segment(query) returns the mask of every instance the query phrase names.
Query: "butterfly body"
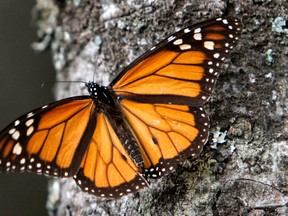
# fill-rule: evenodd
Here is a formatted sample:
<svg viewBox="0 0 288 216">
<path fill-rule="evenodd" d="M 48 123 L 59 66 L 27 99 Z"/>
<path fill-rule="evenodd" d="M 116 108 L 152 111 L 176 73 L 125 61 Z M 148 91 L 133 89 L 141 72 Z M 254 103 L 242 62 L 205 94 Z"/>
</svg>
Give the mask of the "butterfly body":
<svg viewBox="0 0 288 216">
<path fill-rule="evenodd" d="M 106 115 L 110 122 L 121 143 L 122 143 L 129 155 L 137 165 L 137 166 L 142 168 L 143 164 L 143 159 L 141 158 L 141 154 L 138 149 L 137 144 L 133 136 L 130 131 L 123 115 L 122 116 L 121 108 L 119 103 L 122 99 L 116 96 L 111 88 L 105 86 L 101 86 L 94 82 L 89 82 L 85 84 L 91 97 L 96 105 L 97 113 L 103 113 Z"/>
<path fill-rule="evenodd" d="M 230 52 L 236 45 L 241 32 L 241 22 L 235 18 L 216 18 L 183 29 L 164 40 L 134 61 L 127 67 L 106 87 L 93 82 L 85 83 L 90 95 L 68 98 L 43 106 L 24 115 L 13 122 L 0 132 L 0 172 L 28 171 L 55 177 L 73 177 L 78 185 L 82 190 L 100 197 L 115 198 L 134 192 L 148 185 L 149 178 L 158 178 L 173 171 L 181 160 L 189 156 L 195 157 L 199 155 L 208 138 L 209 120 L 203 105 L 209 98 L 213 89 L 223 61 L 228 57 Z"/>
</svg>

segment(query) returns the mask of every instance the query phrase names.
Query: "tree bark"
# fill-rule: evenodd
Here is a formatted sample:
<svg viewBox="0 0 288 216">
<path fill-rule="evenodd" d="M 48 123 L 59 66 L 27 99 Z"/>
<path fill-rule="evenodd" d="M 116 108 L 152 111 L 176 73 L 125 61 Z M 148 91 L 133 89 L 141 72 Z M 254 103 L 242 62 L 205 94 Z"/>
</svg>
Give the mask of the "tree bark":
<svg viewBox="0 0 288 216">
<path fill-rule="evenodd" d="M 46 48 L 51 48 L 55 68 L 57 72 L 57 80 L 86 81 L 93 80 L 106 86 L 113 78 L 118 73 L 133 60 L 163 39 L 181 28 L 206 19 L 220 16 L 224 14 L 237 17 L 242 20 L 244 28 L 240 43 L 225 63 L 210 101 L 205 105 L 211 120 L 211 137 L 200 157 L 192 161 L 186 160 L 175 172 L 156 181 L 148 188 L 116 200 L 102 199 L 83 192 L 76 186 L 73 179 L 51 180 L 47 205 L 50 215 L 258 215 L 288 215 L 288 183 L 287 179 L 288 157 L 288 102 L 287 98 L 288 90 L 288 60 L 287 20 L 287 2 L 283 0 L 267 1 L 242 1 L 238 0 L 230 1 L 211 0 L 203 2 L 198 0 L 140 1 L 134 0 L 116 1 L 106 0 L 58 1 L 38 0 L 35 9 L 39 36 L 42 40 L 34 44 L 34 48 L 40 51 Z M 87 94 L 86 90 L 78 83 L 71 82 L 55 86 L 55 95 L 57 99 L 75 95 Z M 224 145 L 218 143 L 222 141 L 218 134 L 227 131 Z"/>
</svg>

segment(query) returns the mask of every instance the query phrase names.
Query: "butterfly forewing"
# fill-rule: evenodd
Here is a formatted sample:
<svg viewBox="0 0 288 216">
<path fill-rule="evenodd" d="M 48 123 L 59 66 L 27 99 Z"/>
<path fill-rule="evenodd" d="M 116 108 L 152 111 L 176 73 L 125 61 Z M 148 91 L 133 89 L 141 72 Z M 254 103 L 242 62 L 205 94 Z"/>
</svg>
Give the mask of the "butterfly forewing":
<svg viewBox="0 0 288 216">
<path fill-rule="evenodd" d="M 79 168 L 81 160 L 85 153 L 86 148 L 91 138 L 93 131 L 93 115 L 90 114 L 94 112 L 94 102 L 88 97 L 83 96 L 65 99 L 42 107 L 31 112 L 19 118 L 2 131 L 0 135 L 0 172 L 26 171 L 30 171 L 51 176 L 66 177 L 74 175 Z M 92 133 L 88 134 L 92 128 Z"/>
<path fill-rule="evenodd" d="M 208 100 L 213 89 L 223 61 L 228 57 L 230 52 L 237 44 L 241 30 L 241 23 L 238 19 L 232 18 L 218 18 L 188 27 L 171 36 L 156 46 L 136 60 L 117 77 L 111 84 L 112 88 L 118 96 L 140 102 L 155 103 L 163 103 L 178 104 L 194 106 L 200 106 Z"/>
</svg>

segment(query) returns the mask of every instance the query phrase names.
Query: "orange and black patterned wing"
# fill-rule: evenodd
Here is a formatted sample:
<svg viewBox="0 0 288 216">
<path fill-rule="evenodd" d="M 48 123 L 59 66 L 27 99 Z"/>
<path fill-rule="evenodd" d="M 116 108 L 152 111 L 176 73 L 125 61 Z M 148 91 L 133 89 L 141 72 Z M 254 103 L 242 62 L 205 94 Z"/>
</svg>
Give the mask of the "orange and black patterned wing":
<svg viewBox="0 0 288 216">
<path fill-rule="evenodd" d="M 156 104 L 139 103 L 127 100 L 123 100 L 121 103 L 122 110 L 125 118 L 138 144 L 144 163 L 144 169 L 147 177 L 153 178 L 157 178 L 166 173 L 173 171 L 175 167 L 180 160 L 189 156 L 195 157 L 199 155 L 208 138 L 209 121 L 207 115 L 202 107 L 192 107 L 184 105 Z"/>
<path fill-rule="evenodd" d="M 121 197 L 126 194 L 135 192 L 144 187 L 148 184 L 142 174 L 143 170 L 135 164 L 125 149 L 122 142 L 121 143 L 108 118 L 103 112 L 99 112 L 97 116 L 97 125 L 90 144 L 82 161 L 80 169 L 74 177 L 75 181 L 82 190 L 100 197 L 113 198 Z"/>
<path fill-rule="evenodd" d="M 22 116 L 4 129 L 0 135 L 0 172 L 11 172 L 15 171 L 22 172 L 27 171 L 58 177 L 66 177 L 73 176 L 78 170 L 87 148 L 95 128 L 96 115 L 95 112 L 95 105 L 92 99 L 88 96 L 80 96 L 61 100 L 42 107 Z"/>
<path fill-rule="evenodd" d="M 213 89 L 223 63 L 237 43 L 240 35 L 242 26 L 240 21 L 235 18 L 216 18 L 188 27 L 172 35 L 151 49 L 121 72 L 110 85 L 117 97 L 122 99 L 120 105 L 125 119 L 139 147 L 144 163 L 144 169 L 148 177 L 156 178 L 167 172 L 172 171 L 182 156 L 196 156 L 200 153 L 208 138 L 209 120 L 202 106 L 208 100 Z"/>
<path fill-rule="evenodd" d="M 163 41 L 139 58 L 133 62 L 121 73 L 117 76 L 110 86 L 114 91 L 117 96 L 138 102 L 151 103 L 163 103 L 196 106 L 202 106 L 208 100 L 213 89 L 223 61 L 228 57 L 230 52 L 237 44 L 241 31 L 241 22 L 235 18 L 217 18 L 200 23 L 186 28 L 174 34 Z"/>
</svg>

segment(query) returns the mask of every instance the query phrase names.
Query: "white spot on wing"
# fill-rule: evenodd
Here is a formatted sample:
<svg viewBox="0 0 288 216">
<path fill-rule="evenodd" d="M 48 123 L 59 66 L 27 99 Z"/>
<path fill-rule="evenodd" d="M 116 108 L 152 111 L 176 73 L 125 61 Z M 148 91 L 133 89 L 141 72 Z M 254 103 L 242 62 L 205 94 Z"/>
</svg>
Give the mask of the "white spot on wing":
<svg viewBox="0 0 288 216">
<path fill-rule="evenodd" d="M 182 39 L 178 39 L 174 41 L 173 44 L 174 45 L 179 45 L 183 43 L 183 40 Z"/>
<path fill-rule="evenodd" d="M 26 134 L 27 136 L 32 135 L 30 134 L 34 131 L 34 127 L 32 126 L 30 126 L 27 131 Z"/>
<path fill-rule="evenodd" d="M 227 19 L 223 19 L 223 21 L 221 21 L 225 24 L 229 24 L 228 23 Z"/>
<path fill-rule="evenodd" d="M 218 53 L 216 53 L 212 56 L 214 56 L 214 58 L 219 58 L 220 54 Z"/>
<path fill-rule="evenodd" d="M 20 132 L 16 130 L 12 135 L 12 137 L 14 140 L 18 140 L 18 139 L 20 136 Z"/>
<path fill-rule="evenodd" d="M 8 133 L 10 134 L 10 135 L 14 133 L 16 129 L 15 128 L 11 128 L 13 129 L 10 129 Z"/>
<path fill-rule="evenodd" d="M 178 47 L 182 50 L 186 50 L 191 49 L 191 45 L 189 44 L 182 44 Z"/>
<path fill-rule="evenodd" d="M 195 35 L 196 33 L 200 33 L 201 32 L 201 28 L 198 28 L 194 30 Z"/>
<path fill-rule="evenodd" d="M 209 50 L 214 50 L 215 43 L 212 41 L 205 41 L 204 43 L 204 47 Z"/>
<path fill-rule="evenodd" d="M 35 119 L 30 118 L 32 119 L 27 120 L 25 123 L 26 126 L 28 127 L 33 124 L 34 120 Z"/>
<path fill-rule="evenodd" d="M 17 119 L 14 123 L 15 126 L 19 125 L 20 121 L 18 120 Z"/>
<path fill-rule="evenodd" d="M 17 155 L 20 155 L 22 151 L 22 147 L 18 142 L 13 148 L 13 153 Z"/>
<path fill-rule="evenodd" d="M 193 38 L 196 40 L 202 40 L 202 34 L 201 33 L 197 33 L 193 35 Z"/>
<path fill-rule="evenodd" d="M 27 159 L 23 158 L 20 160 L 20 164 L 25 164 L 26 160 Z"/>
<path fill-rule="evenodd" d="M 185 28 L 187 29 L 184 29 L 184 33 L 189 33 L 191 30 L 189 28 Z"/>
</svg>

